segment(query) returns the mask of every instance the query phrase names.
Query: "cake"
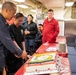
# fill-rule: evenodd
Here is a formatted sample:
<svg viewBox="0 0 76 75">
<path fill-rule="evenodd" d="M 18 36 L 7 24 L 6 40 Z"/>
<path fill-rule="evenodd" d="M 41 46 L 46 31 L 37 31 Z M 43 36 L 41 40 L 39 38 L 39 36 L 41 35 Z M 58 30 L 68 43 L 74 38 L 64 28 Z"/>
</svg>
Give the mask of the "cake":
<svg viewBox="0 0 76 75">
<path fill-rule="evenodd" d="M 30 74 L 32 75 L 33 74 L 41 74 L 46 73 L 44 74 L 51 73 L 59 72 L 60 63 L 59 65 L 60 62 L 59 57 L 58 57 L 56 52 L 45 52 L 47 53 L 38 54 L 34 54 L 31 59 L 30 59 L 26 62 L 27 66 L 26 67 L 26 74 L 23 75 Z"/>
</svg>

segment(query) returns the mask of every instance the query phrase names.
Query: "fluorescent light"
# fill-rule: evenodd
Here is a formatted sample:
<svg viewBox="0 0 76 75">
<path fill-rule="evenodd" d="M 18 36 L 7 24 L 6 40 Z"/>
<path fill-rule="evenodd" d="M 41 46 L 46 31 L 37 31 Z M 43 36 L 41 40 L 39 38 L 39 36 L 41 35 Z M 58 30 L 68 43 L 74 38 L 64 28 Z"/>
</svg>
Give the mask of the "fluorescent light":
<svg viewBox="0 0 76 75">
<path fill-rule="evenodd" d="M 32 12 L 36 12 L 36 10 L 31 10 Z"/>
<path fill-rule="evenodd" d="M 20 2 L 25 2 L 25 0 L 15 0 L 13 1 Z"/>
<path fill-rule="evenodd" d="M 24 5 L 16 5 L 22 8 L 28 8 L 28 6 Z"/>
<path fill-rule="evenodd" d="M 66 6 L 72 6 L 74 3 L 75 2 L 66 2 Z"/>
<path fill-rule="evenodd" d="M 0 9 L 2 6 L 2 4 L 0 4 Z"/>
</svg>

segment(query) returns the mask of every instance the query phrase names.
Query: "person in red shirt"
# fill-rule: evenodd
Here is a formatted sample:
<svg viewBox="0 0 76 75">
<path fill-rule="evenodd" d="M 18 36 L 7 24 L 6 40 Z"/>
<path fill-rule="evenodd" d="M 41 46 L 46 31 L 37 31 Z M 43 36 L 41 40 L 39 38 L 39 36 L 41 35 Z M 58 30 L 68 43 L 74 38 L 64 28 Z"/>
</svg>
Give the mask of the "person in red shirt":
<svg viewBox="0 0 76 75">
<path fill-rule="evenodd" d="M 46 43 L 46 42 L 50 43 L 54 43 L 56 40 L 57 35 L 58 37 L 59 29 L 59 25 L 57 20 L 55 18 L 54 20 L 53 14 L 54 16 L 54 11 L 51 9 L 49 9 L 48 12 L 48 17 L 44 20 L 43 25 L 42 38 L 42 43 Z"/>
</svg>

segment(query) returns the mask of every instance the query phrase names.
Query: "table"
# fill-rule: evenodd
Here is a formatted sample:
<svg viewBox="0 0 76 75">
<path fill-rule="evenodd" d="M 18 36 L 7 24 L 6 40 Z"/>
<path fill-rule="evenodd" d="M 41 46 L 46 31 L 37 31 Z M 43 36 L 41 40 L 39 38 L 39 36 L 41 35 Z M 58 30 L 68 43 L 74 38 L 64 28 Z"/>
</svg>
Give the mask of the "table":
<svg viewBox="0 0 76 75">
<path fill-rule="evenodd" d="M 66 42 L 66 40 L 65 36 L 59 36 L 56 38 L 56 42 Z"/>
<path fill-rule="evenodd" d="M 62 62 L 61 60 L 63 70 L 61 71 L 61 75 L 71 75 L 70 66 L 68 58 L 65 58 L 61 57 Z M 16 73 L 15 75 L 24 75 L 24 74 L 26 71 L 26 62 Z M 49 74 L 42 74 L 45 75 L 51 75 Z"/>
<path fill-rule="evenodd" d="M 63 57 L 59 57 L 61 58 L 61 62 L 62 66 L 61 65 L 62 70 L 60 71 L 61 75 L 71 75 L 71 73 L 70 66 L 68 58 Z M 37 53 L 41 53 L 45 52 L 48 47 L 52 47 L 53 46 L 58 48 L 58 43 L 53 43 L 51 44 L 45 44 L 47 45 L 42 44 L 36 52 Z M 24 74 L 26 71 L 26 64 L 27 66 L 26 62 L 15 74 L 16 75 L 24 75 Z M 53 75 L 51 74 L 42 74 L 45 75 Z M 59 36 L 58 39 L 60 38 Z M 62 39 L 61 38 L 61 40 L 62 40 Z M 66 40 L 65 39 L 65 41 L 66 41 Z M 40 75 L 40 74 L 39 73 L 39 75 Z"/>
</svg>

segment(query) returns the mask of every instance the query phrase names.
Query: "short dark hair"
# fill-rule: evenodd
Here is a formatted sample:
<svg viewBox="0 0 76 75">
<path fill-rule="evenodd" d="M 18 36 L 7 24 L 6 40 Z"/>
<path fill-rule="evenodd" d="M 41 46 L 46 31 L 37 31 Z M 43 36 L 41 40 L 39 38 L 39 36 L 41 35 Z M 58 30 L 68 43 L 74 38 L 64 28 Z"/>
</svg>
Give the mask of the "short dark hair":
<svg viewBox="0 0 76 75">
<path fill-rule="evenodd" d="M 10 10 L 16 9 L 16 5 L 14 3 L 10 2 L 4 2 L 2 6 L 2 10 L 6 8 L 8 8 Z"/>
<path fill-rule="evenodd" d="M 20 17 L 24 17 L 25 16 L 21 13 L 17 13 L 15 16 L 16 20 L 17 19 Z"/>
<path fill-rule="evenodd" d="M 55 12 L 51 9 L 49 9 L 48 12 Z"/>
<path fill-rule="evenodd" d="M 27 15 L 30 16 L 33 18 L 32 14 Z"/>
<path fill-rule="evenodd" d="M 44 26 L 41 24 L 37 25 L 40 26 Z"/>
</svg>

